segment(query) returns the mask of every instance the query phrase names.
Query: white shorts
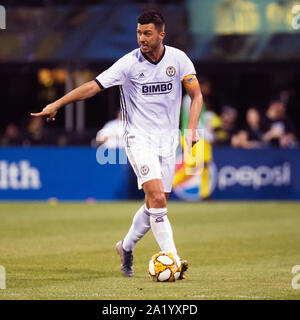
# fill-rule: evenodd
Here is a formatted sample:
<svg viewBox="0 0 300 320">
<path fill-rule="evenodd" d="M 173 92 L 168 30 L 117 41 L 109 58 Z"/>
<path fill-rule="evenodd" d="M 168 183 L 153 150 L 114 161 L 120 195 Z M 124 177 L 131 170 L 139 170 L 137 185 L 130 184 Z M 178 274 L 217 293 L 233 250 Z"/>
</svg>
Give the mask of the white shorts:
<svg viewBox="0 0 300 320">
<path fill-rule="evenodd" d="M 129 161 L 137 177 L 138 189 L 142 189 L 142 185 L 146 182 L 150 180 L 157 179 L 161 179 L 164 187 L 164 192 L 171 192 L 172 188 L 173 181 L 176 161 L 175 152 L 166 152 L 165 154 L 161 154 L 154 148 L 149 147 L 149 144 L 145 144 L 134 137 L 129 136 L 127 140 L 126 147 L 126 153 Z"/>
</svg>

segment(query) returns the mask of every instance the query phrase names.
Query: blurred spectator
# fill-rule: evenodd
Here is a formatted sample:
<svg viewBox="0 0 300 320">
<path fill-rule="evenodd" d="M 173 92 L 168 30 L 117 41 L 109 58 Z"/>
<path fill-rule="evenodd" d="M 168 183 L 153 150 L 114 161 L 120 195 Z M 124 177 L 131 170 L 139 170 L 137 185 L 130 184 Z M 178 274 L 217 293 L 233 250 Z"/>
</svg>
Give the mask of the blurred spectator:
<svg viewBox="0 0 300 320">
<path fill-rule="evenodd" d="M 203 98 L 204 104 L 205 102 L 205 107 L 206 111 L 214 109 L 212 107 L 213 104 L 212 99 L 212 85 L 210 81 L 206 78 L 202 76 L 197 78 L 199 79 L 198 80 L 200 85 L 201 91 Z"/>
<path fill-rule="evenodd" d="M 256 108 L 248 108 L 246 115 L 246 125 L 245 129 L 241 130 L 236 134 L 232 136 L 231 142 L 231 146 L 233 147 L 248 148 L 246 149 L 253 148 L 259 148 L 264 146 L 265 144 L 263 141 L 263 136 L 265 129 L 263 122 L 262 117 L 259 112 Z"/>
<path fill-rule="evenodd" d="M 291 148 L 296 146 L 296 140 L 292 124 L 291 123 L 286 114 L 286 105 L 283 101 L 279 100 L 274 100 L 270 102 L 270 103 L 266 113 L 268 124 L 267 132 L 263 136 L 263 140 L 270 146 L 274 147 Z"/>
<path fill-rule="evenodd" d="M 1 137 L 1 145 L 3 146 L 18 145 L 22 145 L 24 137 L 18 127 L 13 123 L 10 123 L 6 126 L 5 131 L 3 137 Z"/>
<path fill-rule="evenodd" d="M 257 108 L 249 108 L 246 113 L 246 131 L 248 132 L 250 141 L 258 141 L 256 142 L 262 141 L 263 137 L 263 134 L 266 128 L 265 127 L 264 122 L 260 113 Z"/>
<path fill-rule="evenodd" d="M 238 133 L 234 134 L 231 138 L 231 146 L 235 148 L 254 148 L 256 147 L 251 145 L 253 144 L 249 141 L 249 136 L 247 131 L 245 130 L 240 130 Z"/>
<path fill-rule="evenodd" d="M 237 116 L 238 114 L 236 109 L 231 106 L 224 106 L 222 109 L 220 117 L 221 117 L 221 123 L 214 131 L 215 137 L 214 142 L 215 140 L 215 145 L 220 146 L 230 146 L 232 137 L 237 131 L 236 124 Z"/>
<path fill-rule="evenodd" d="M 40 117 L 31 117 L 29 120 L 29 125 L 28 123 L 27 129 L 25 133 L 26 138 L 25 139 L 25 145 L 43 145 L 48 144 L 51 140 L 51 135 L 48 135 L 44 126 L 44 119 Z"/>
<path fill-rule="evenodd" d="M 106 123 L 102 129 L 98 131 L 95 141 L 92 141 L 92 145 L 100 146 L 98 145 L 100 145 L 108 149 L 124 148 L 125 146 L 125 142 L 123 136 L 122 122 L 120 114 L 120 111 L 118 111 L 116 119 L 110 121 Z"/>
</svg>

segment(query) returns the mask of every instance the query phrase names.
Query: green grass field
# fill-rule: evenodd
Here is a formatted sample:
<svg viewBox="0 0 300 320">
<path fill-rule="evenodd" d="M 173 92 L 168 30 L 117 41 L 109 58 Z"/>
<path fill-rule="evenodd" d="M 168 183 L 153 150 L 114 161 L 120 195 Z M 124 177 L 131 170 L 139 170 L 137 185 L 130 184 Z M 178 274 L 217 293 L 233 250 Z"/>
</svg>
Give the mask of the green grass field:
<svg viewBox="0 0 300 320">
<path fill-rule="evenodd" d="M 86 204 L 82 203 L 61 203 L 57 204 L 39 203 L 0 203 L 0 264 L 6 268 L 6 290 L 0 290 L 0 300 L 9 299 L 99 299 L 109 300 L 126 299 L 132 300 L 137 299 L 186 299 L 190 300 L 207 299 L 300 299 L 300 290 L 292 289 L 292 267 L 300 264 L 300 204 L 289 202 L 224 202 L 192 203 L 170 202 L 168 206 L 169 218 L 172 224 L 177 247 L 180 255 L 189 261 L 190 265 L 186 280 L 173 283 L 155 283 L 150 280 L 147 273 L 147 267 L 150 257 L 159 250 L 151 231 L 138 243 L 134 252 L 135 278 L 122 278 L 120 271 L 120 261 L 114 250 L 115 243 L 125 235 L 135 212 L 142 203 L 135 202 Z"/>
</svg>

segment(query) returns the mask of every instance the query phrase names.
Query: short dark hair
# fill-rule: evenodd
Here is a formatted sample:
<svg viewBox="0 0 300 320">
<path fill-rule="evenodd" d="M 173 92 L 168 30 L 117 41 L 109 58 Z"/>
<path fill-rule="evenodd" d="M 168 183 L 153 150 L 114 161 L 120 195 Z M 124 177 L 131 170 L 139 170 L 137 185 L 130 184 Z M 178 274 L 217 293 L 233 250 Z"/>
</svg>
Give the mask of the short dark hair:
<svg viewBox="0 0 300 320">
<path fill-rule="evenodd" d="M 158 30 L 162 30 L 163 27 L 165 23 L 164 18 L 161 13 L 160 13 L 157 11 L 148 11 L 143 13 L 138 17 L 137 22 L 142 25 L 147 24 L 153 23 Z"/>
<path fill-rule="evenodd" d="M 274 98 L 270 100 L 269 105 L 269 106 L 276 103 L 281 104 L 283 104 L 284 107 L 286 107 L 286 102 L 279 98 Z"/>
</svg>

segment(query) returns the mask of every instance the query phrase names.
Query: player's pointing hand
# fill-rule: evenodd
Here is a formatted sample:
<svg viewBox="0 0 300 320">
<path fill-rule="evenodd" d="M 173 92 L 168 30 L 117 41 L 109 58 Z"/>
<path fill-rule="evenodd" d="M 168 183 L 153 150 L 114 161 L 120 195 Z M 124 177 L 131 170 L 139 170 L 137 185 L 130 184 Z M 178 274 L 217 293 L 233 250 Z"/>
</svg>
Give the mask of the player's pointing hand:
<svg viewBox="0 0 300 320">
<path fill-rule="evenodd" d="M 31 113 L 30 115 L 34 117 L 46 117 L 46 121 L 48 122 L 51 121 L 55 121 L 55 116 L 57 112 L 58 109 L 54 103 L 47 105 L 41 112 L 37 113 Z"/>
</svg>

